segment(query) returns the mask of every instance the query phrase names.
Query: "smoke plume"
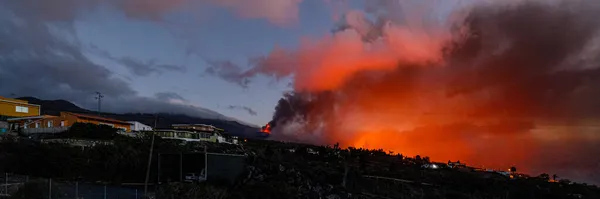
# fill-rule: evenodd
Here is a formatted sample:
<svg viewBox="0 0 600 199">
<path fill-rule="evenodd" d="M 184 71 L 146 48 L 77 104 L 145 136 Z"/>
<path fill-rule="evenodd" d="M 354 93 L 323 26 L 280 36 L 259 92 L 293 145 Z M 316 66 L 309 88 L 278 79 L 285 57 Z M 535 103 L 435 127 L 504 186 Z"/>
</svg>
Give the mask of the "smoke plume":
<svg viewBox="0 0 600 199">
<path fill-rule="evenodd" d="M 381 148 L 409 155 L 426 155 L 437 161 L 460 160 L 476 165 L 502 169 L 515 164 L 527 172 L 555 172 L 566 177 L 588 180 L 596 179 L 600 169 L 600 160 L 592 157 L 600 151 L 600 147 L 595 145 L 600 139 L 600 129 L 595 125 L 600 115 L 600 77 L 598 36 L 600 5 L 594 1 L 512 1 L 501 3 L 477 3 L 464 6 L 444 14 L 444 10 L 427 3 L 414 3 L 408 7 L 398 1 L 368 1 L 365 11 L 348 11 L 332 35 L 316 40 L 304 40 L 298 50 L 277 49 L 268 55 L 254 60 L 252 69 L 237 73 L 235 77 L 247 79 L 259 74 L 280 78 L 290 76 L 294 78 L 294 90 L 283 97 L 276 106 L 272 122 L 274 138 L 325 144 L 339 143 L 346 146 Z"/>
</svg>

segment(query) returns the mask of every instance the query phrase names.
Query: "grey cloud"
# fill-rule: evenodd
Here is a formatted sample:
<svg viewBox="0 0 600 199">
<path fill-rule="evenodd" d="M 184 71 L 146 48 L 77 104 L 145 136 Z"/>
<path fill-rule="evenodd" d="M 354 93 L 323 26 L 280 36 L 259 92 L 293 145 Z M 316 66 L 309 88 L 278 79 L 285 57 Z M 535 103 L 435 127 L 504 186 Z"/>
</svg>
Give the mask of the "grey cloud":
<svg viewBox="0 0 600 199">
<path fill-rule="evenodd" d="M 185 72 L 186 68 L 183 66 L 167 64 L 160 64 L 155 60 L 143 61 L 130 57 L 119 57 L 115 56 L 104 50 L 99 49 L 96 45 L 91 45 L 88 49 L 90 52 L 100 56 L 111 60 L 124 66 L 133 74 L 139 76 L 147 76 L 153 73 L 158 73 L 170 71 L 175 72 Z"/>
<path fill-rule="evenodd" d="M 108 105 L 103 105 L 103 109 L 111 112 L 120 113 L 127 113 L 125 112 L 134 113 L 163 113 L 182 114 L 204 118 L 228 120 L 237 120 L 233 118 L 230 118 L 212 110 L 196 106 L 190 105 L 181 104 L 177 104 L 166 102 L 162 99 L 145 97 L 135 96 L 134 97 L 124 98 L 106 98 L 103 103 L 105 103 Z"/>
<path fill-rule="evenodd" d="M 158 92 L 160 93 L 156 93 L 155 96 L 158 99 L 164 101 L 172 100 L 172 99 L 184 101 L 188 101 L 187 100 L 178 94 L 173 92 Z"/>
<path fill-rule="evenodd" d="M 104 67 L 94 64 L 83 55 L 78 45 L 55 36 L 51 25 L 42 23 L 39 21 L 13 17 L 5 10 L 0 10 L 2 17 L 0 25 L 5 31 L 0 31 L 0 38 L 4 41 L 1 46 L 0 63 L 0 85 L 11 85 L 0 88 L 4 91 L 25 94 L 55 95 L 69 89 L 72 93 L 91 93 L 98 91 L 115 96 L 136 95 L 125 81 L 113 77 L 113 73 Z"/>
<path fill-rule="evenodd" d="M 64 99 L 89 109 L 95 109 L 94 92 L 102 92 L 105 96 L 103 103 L 103 110 L 117 113 L 132 112 L 163 112 L 184 114 L 207 118 L 231 119 L 211 110 L 194 106 L 166 102 L 163 97 L 182 98 L 181 96 L 165 93 L 159 94 L 154 98 L 138 96 L 135 90 L 125 81 L 116 74 L 105 67 L 92 62 L 83 54 L 84 48 L 78 44 L 77 38 L 72 33 L 72 24 L 70 20 L 76 14 L 67 12 L 72 8 L 62 8 L 57 6 L 49 5 L 48 10 L 41 9 L 45 3 L 37 4 L 32 0 L 18 1 L 0 0 L 0 93 L 9 94 L 13 97 L 24 96 L 31 96 L 46 99 Z M 61 4 L 76 3 L 76 1 L 61 0 L 57 2 Z M 155 64 L 160 68 L 169 68 L 172 66 Z M 54 10 L 64 11 L 63 15 Z"/>
<path fill-rule="evenodd" d="M 247 88 L 250 81 L 247 77 L 242 71 L 243 71 L 241 67 L 235 64 L 230 61 L 206 61 L 210 66 L 206 68 L 205 73 L 219 77 L 226 81 L 238 84 L 244 88 Z"/>
<path fill-rule="evenodd" d="M 227 107 L 228 109 L 235 110 L 241 110 L 245 111 L 249 114 L 253 116 L 256 116 L 257 114 L 257 112 L 250 108 L 246 106 L 232 105 L 231 105 Z"/>
<path fill-rule="evenodd" d="M 147 76 L 153 73 L 159 73 L 165 71 L 185 72 L 187 70 L 183 66 L 164 64 L 157 64 L 155 60 L 153 60 L 146 62 L 134 59 L 130 57 L 115 58 L 111 58 L 129 69 L 133 74 L 140 76 Z"/>
</svg>

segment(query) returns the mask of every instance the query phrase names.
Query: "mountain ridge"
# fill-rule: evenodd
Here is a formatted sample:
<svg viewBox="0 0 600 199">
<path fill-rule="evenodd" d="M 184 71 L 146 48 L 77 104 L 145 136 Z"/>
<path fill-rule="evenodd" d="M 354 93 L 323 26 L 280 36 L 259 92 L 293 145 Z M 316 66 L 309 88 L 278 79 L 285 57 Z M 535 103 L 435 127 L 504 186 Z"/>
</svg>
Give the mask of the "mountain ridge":
<svg viewBox="0 0 600 199">
<path fill-rule="evenodd" d="M 97 114 L 104 117 L 125 121 L 137 121 L 146 125 L 160 129 L 163 128 L 168 128 L 177 123 L 186 124 L 199 123 L 212 125 L 225 130 L 230 134 L 243 137 L 252 137 L 256 132 L 260 131 L 260 129 L 230 118 L 232 120 L 204 118 L 174 113 L 114 113 L 91 111 L 80 107 L 69 101 L 61 99 L 53 100 L 45 100 L 29 96 L 25 97 L 20 97 L 16 99 L 28 101 L 29 103 L 36 104 L 41 106 L 41 114 L 46 115 L 60 115 L 61 111 L 88 114 Z"/>
</svg>

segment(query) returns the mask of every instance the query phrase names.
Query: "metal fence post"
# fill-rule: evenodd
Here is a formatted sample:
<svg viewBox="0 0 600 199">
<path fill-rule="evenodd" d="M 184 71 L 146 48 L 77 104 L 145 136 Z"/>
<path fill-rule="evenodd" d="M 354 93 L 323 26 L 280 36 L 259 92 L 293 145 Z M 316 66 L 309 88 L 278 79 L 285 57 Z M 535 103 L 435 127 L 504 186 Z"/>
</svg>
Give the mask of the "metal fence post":
<svg viewBox="0 0 600 199">
<path fill-rule="evenodd" d="M 78 196 L 79 194 L 78 188 L 79 188 L 78 184 L 79 184 L 77 180 L 75 183 L 75 198 L 77 199 L 80 197 Z"/>
<path fill-rule="evenodd" d="M 135 189 L 135 199 L 138 199 L 138 191 L 139 190 Z"/>
<path fill-rule="evenodd" d="M 52 197 L 52 180 L 50 177 L 48 180 L 48 185 L 49 183 L 48 188 L 48 198 L 51 199 Z"/>
<path fill-rule="evenodd" d="M 104 199 L 108 198 L 107 197 L 107 188 L 105 184 L 104 186 Z"/>
<path fill-rule="evenodd" d="M 183 165 L 182 167 L 183 161 L 183 153 L 180 153 L 179 166 L 179 172 L 180 178 L 180 182 L 183 182 L 184 181 L 183 176 Z"/>
<path fill-rule="evenodd" d="M 8 194 L 8 173 L 5 173 L 5 194 L 9 195 Z"/>
</svg>

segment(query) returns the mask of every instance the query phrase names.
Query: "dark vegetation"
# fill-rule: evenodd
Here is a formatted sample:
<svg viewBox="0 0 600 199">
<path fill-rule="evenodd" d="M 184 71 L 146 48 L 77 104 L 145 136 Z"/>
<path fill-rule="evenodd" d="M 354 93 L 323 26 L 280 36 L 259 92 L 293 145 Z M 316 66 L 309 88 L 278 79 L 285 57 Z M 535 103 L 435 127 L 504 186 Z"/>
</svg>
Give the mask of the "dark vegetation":
<svg viewBox="0 0 600 199">
<path fill-rule="evenodd" d="M 206 143 L 183 143 L 156 138 L 155 142 L 154 161 L 158 153 L 171 153 L 203 151 L 206 144 L 210 152 L 238 153 L 247 155 L 246 172 L 232 185 L 227 185 L 217 182 L 210 182 L 199 184 L 188 184 L 174 183 L 160 186 L 156 197 L 163 198 L 336 198 L 528 198 L 600 198 L 600 192 L 597 187 L 563 181 L 555 183 L 547 182 L 552 176 L 544 175 L 537 177 L 511 179 L 499 174 L 447 168 L 442 166 L 438 169 L 425 169 L 420 166 L 431 161 L 426 157 L 409 157 L 380 150 L 368 150 L 352 148 L 342 149 L 336 146 L 316 146 L 260 140 L 249 140 L 241 146 Z M 72 132 L 65 132 L 70 136 L 86 139 L 101 139 L 110 140 L 112 144 L 99 144 L 93 147 L 84 147 L 53 143 L 44 143 L 30 139 L 4 136 L 0 144 L 0 172 L 4 172 L 64 180 L 93 182 L 98 181 L 115 184 L 144 181 L 150 145 L 150 136 L 135 138 L 122 136 L 103 128 L 80 125 L 73 129 L 86 133 Z M 152 165 L 151 180 L 156 179 L 156 166 Z M 34 190 L 38 185 L 33 184 L 22 188 Z M 30 191 L 20 191 L 18 196 Z M 104 137 L 98 133 L 111 135 Z"/>
<path fill-rule="evenodd" d="M 46 139 L 50 138 L 51 139 L 79 139 L 102 140 L 113 140 L 118 138 L 116 137 L 124 136 L 117 133 L 117 129 L 104 125 L 96 125 L 88 123 L 75 123 L 67 131 L 57 134 L 45 137 Z"/>
<path fill-rule="evenodd" d="M 159 114 L 135 113 L 125 113 L 121 114 L 109 113 L 101 113 L 102 116 L 124 121 L 137 121 L 150 126 L 154 127 L 156 120 L 156 126 L 159 128 L 169 128 L 173 124 L 193 124 L 197 123 L 202 124 L 210 124 L 219 128 L 225 129 L 228 132 L 232 133 L 237 136 L 254 136 L 254 133 L 259 131 L 258 128 L 245 125 L 236 121 L 232 121 L 215 119 L 209 119 L 189 116 L 181 114 L 157 113 Z M 60 115 L 60 111 L 88 114 L 97 114 L 97 112 L 92 111 L 81 108 L 65 100 L 43 100 L 32 97 L 22 97 L 17 99 L 25 100 L 33 104 L 37 104 L 42 106 L 42 114 L 49 115 Z"/>
</svg>

